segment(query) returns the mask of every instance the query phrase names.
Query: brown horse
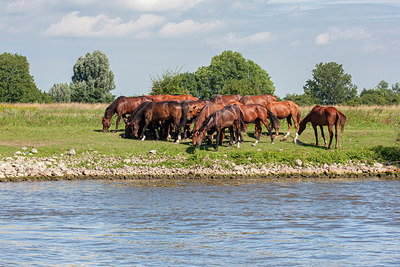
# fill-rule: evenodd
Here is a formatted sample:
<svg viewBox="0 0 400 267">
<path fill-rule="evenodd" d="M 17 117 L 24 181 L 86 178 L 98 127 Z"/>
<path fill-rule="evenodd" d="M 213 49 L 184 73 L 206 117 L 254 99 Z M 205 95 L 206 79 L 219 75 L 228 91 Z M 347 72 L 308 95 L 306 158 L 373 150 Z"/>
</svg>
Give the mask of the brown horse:
<svg viewBox="0 0 400 267">
<path fill-rule="evenodd" d="M 277 98 L 274 96 L 270 94 L 265 94 L 261 95 L 257 95 L 255 96 L 251 95 L 247 95 L 243 96 L 240 100 L 241 103 L 246 105 L 251 104 L 259 104 L 265 106 L 267 106 L 268 103 L 277 101 Z"/>
<path fill-rule="evenodd" d="M 302 121 L 300 125 L 298 134 L 300 135 L 305 130 L 307 122 L 311 122 L 314 129 L 315 136 L 316 140 L 316 146 L 318 146 L 318 141 L 317 126 L 320 126 L 321 134 L 324 140 L 325 146 L 327 143 L 324 135 L 323 126 L 328 126 L 328 130 L 330 135 L 330 139 L 328 149 L 330 149 L 332 141 L 333 135 L 333 125 L 335 125 L 335 137 L 336 141 L 335 145 L 335 149 L 337 149 L 338 143 L 338 132 L 339 124 L 341 127 L 341 131 L 343 133 L 346 120 L 346 116 L 334 107 L 325 107 L 317 105 L 311 111 Z"/>
<path fill-rule="evenodd" d="M 197 146 L 201 144 L 204 139 L 207 131 L 211 135 L 215 132 L 217 132 L 216 137 L 215 148 L 214 152 L 218 152 L 218 146 L 222 145 L 223 133 L 226 128 L 229 128 L 230 132 L 230 138 L 229 147 L 232 145 L 234 136 L 239 149 L 240 145 L 239 140 L 242 140 L 241 133 L 242 129 L 244 128 L 243 115 L 239 108 L 231 105 L 227 105 L 227 106 L 220 110 L 215 111 L 212 115 L 207 118 L 203 123 L 199 130 L 199 134 L 196 143 Z"/>
<path fill-rule="evenodd" d="M 198 131 L 202 125 L 205 120 L 215 111 L 222 109 L 226 106 L 223 104 L 209 103 L 211 104 L 208 104 L 203 107 L 198 115 L 195 120 L 193 129 L 192 131 L 193 145 L 195 145 L 197 141 Z M 209 135 L 209 141 L 211 141 L 211 135 Z"/>
<path fill-rule="evenodd" d="M 288 123 L 288 131 L 284 138 L 286 138 L 290 135 L 290 131 L 292 126 L 292 124 L 291 120 L 293 119 L 296 131 L 296 135 L 293 141 L 296 145 L 297 141 L 298 135 L 298 125 L 301 120 L 301 112 L 297 104 L 291 101 L 287 100 L 286 101 L 276 102 L 270 102 L 267 106 L 267 107 L 278 119 L 282 119 L 286 118 Z M 278 136 L 279 132 L 277 130 L 276 132 L 276 136 Z"/>
<path fill-rule="evenodd" d="M 215 103 L 222 104 L 226 105 L 225 106 L 229 104 L 232 105 L 238 103 L 242 97 L 242 95 L 215 95 L 209 100 Z"/>
<path fill-rule="evenodd" d="M 135 136 L 139 136 L 139 139 L 145 140 L 144 134 L 148 126 L 153 123 L 158 124 L 162 121 L 166 121 L 171 124 L 171 127 L 174 131 L 176 128 L 176 135 L 175 142 L 179 142 L 181 138 L 180 133 L 179 125 L 182 113 L 182 109 L 180 104 L 174 101 L 165 101 L 163 102 L 153 102 L 145 103 L 139 107 L 137 112 L 133 112 L 135 113 L 131 116 L 126 128 L 131 127 L 132 132 Z M 154 129 L 157 141 L 159 138 L 159 134 L 156 126 Z M 127 128 L 125 132 L 130 132 Z"/>
<path fill-rule="evenodd" d="M 120 122 L 121 118 L 123 118 L 125 123 L 127 123 L 126 115 L 131 113 L 142 103 L 146 101 L 151 101 L 151 99 L 145 96 L 134 97 L 130 97 L 120 96 L 112 103 L 106 108 L 104 116 L 102 119 L 103 128 L 103 132 L 107 132 L 111 124 L 111 118 L 116 112 L 118 116 L 116 123 L 116 127 L 114 131 L 115 133 L 118 129 L 118 126 Z"/>
<path fill-rule="evenodd" d="M 184 127 L 184 139 L 188 138 L 190 132 L 191 124 L 200 112 L 203 107 L 207 104 L 212 103 L 208 100 L 197 100 L 193 101 L 189 100 L 185 100 L 181 102 L 182 110 L 182 118 L 179 127 Z"/>
<path fill-rule="evenodd" d="M 256 133 L 257 139 L 253 146 L 257 145 L 260 140 L 262 129 L 261 122 L 263 123 L 269 132 L 271 139 L 271 143 L 274 144 L 274 137 L 271 133 L 271 129 L 268 124 L 268 118 L 270 118 L 271 126 L 277 131 L 279 131 L 280 123 L 277 117 L 268 109 L 264 106 L 257 104 L 250 104 L 248 105 L 238 104 L 233 105 L 237 107 L 242 111 L 243 115 L 243 119 L 244 123 L 255 123 Z"/>
<path fill-rule="evenodd" d="M 168 101 L 172 101 L 181 102 L 185 100 L 190 100 L 194 101 L 199 99 L 190 95 L 147 95 L 147 97 L 156 102 Z"/>
</svg>

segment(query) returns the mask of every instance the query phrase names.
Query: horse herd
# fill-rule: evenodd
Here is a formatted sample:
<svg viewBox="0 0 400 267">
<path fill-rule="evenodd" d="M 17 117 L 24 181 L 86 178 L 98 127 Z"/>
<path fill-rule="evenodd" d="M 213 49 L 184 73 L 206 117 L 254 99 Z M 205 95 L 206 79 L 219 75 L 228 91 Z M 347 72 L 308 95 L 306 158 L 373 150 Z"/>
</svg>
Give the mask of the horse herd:
<svg viewBox="0 0 400 267">
<path fill-rule="evenodd" d="M 328 149 L 330 149 L 333 137 L 333 126 L 335 126 L 336 150 L 338 145 L 338 127 L 343 132 L 347 117 L 334 107 L 315 106 L 302 121 L 300 109 L 297 104 L 289 100 L 277 102 L 277 97 L 267 94 L 254 96 L 246 95 L 216 95 L 208 100 L 201 100 L 190 95 L 148 95 L 136 97 L 129 97 L 121 96 L 108 106 L 102 119 L 103 131 L 107 132 L 111 125 L 111 119 L 114 114 L 118 115 L 114 132 L 117 132 L 121 117 L 125 123 L 125 138 L 133 135 L 142 140 L 146 138 L 145 133 L 147 128 L 152 130 L 157 141 L 162 134 L 168 139 L 175 134 L 175 142 L 179 143 L 182 137 L 186 139 L 192 136 L 193 145 L 199 146 L 206 137 L 210 145 L 212 141 L 212 136 L 216 131 L 215 143 L 214 147 L 216 152 L 224 139 L 225 129 L 229 129 L 230 135 L 229 147 L 235 142 L 239 148 L 243 139 L 241 133 L 247 129 L 247 124 L 254 123 L 256 140 L 253 146 L 261 140 L 262 124 L 267 128 L 272 144 L 279 133 L 280 120 L 286 118 L 288 125 L 288 131 L 283 138 L 287 138 L 290 134 L 293 119 L 296 133 L 293 143 L 297 143 L 298 136 L 304 131 L 308 122 L 313 125 L 316 141 L 316 146 L 318 146 L 317 126 L 319 126 L 326 146 L 325 138 L 322 126 L 328 126 L 330 137 Z M 270 132 L 275 129 L 275 135 Z"/>
</svg>

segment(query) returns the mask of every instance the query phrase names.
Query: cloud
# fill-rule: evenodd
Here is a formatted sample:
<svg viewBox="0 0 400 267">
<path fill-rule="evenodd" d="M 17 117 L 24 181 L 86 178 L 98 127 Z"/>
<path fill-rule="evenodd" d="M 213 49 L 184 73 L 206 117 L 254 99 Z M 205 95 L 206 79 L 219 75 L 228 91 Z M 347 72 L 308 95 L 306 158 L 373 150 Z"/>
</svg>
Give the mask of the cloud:
<svg viewBox="0 0 400 267">
<path fill-rule="evenodd" d="M 45 0 L 19 0 L 9 3 L 6 7 L 6 12 L 13 13 L 18 13 L 30 11 L 37 9 L 41 7 L 45 4 Z"/>
<path fill-rule="evenodd" d="M 139 32 L 143 31 L 146 32 L 146 30 L 161 24 L 165 19 L 161 16 L 146 14 L 140 16 L 140 18 L 135 21 L 130 21 L 127 23 L 123 23 L 119 17 L 115 18 L 110 18 L 106 15 L 102 14 L 93 17 L 87 16 L 79 16 L 79 12 L 75 11 L 68 14 L 62 18 L 60 22 L 51 25 L 45 32 L 46 35 L 53 36 L 78 37 L 96 37 L 119 36 L 126 36 L 135 32 L 137 37 L 142 37 L 147 35 Z"/>
<path fill-rule="evenodd" d="M 243 45 L 248 44 L 263 43 L 268 42 L 273 40 L 277 37 L 276 36 L 270 32 L 260 32 L 252 35 L 241 37 L 237 37 L 234 33 L 230 33 L 225 36 L 224 39 L 226 42 L 236 44 Z"/>
<path fill-rule="evenodd" d="M 317 45 L 326 45 L 331 43 L 335 41 L 344 40 L 358 40 L 367 39 L 372 37 L 372 34 L 366 31 L 365 29 L 359 28 L 348 29 L 342 30 L 336 27 L 335 27 L 328 29 L 328 32 L 322 33 L 316 36 L 315 41 Z"/>
<path fill-rule="evenodd" d="M 191 34 L 202 32 L 206 32 L 214 29 L 222 25 L 222 22 L 218 21 L 207 23 L 202 23 L 196 22 L 192 20 L 185 20 L 185 21 L 178 23 L 168 23 L 161 28 L 160 32 L 159 32 L 161 36 L 169 37 L 173 37 Z"/>
<path fill-rule="evenodd" d="M 175 10 L 179 9 L 182 10 L 186 10 L 206 0 L 167 0 L 169 1 L 163 0 L 118 0 L 117 2 L 127 7 L 128 8 L 133 9 L 138 11 L 149 12 L 157 12 L 171 10 Z"/>
</svg>

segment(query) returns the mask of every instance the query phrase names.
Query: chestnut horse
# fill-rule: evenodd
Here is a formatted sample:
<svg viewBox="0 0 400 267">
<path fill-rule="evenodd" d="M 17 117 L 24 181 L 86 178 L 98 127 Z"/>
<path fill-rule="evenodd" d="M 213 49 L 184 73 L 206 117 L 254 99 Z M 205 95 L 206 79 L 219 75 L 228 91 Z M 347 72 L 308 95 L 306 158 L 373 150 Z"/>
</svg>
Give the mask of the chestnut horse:
<svg viewBox="0 0 400 267">
<path fill-rule="evenodd" d="M 242 129 L 244 128 L 243 115 L 239 108 L 236 106 L 228 105 L 220 110 L 218 110 L 211 114 L 203 123 L 199 130 L 199 134 L 196 143 L 197 146 L 201 144 L 204 139 L 207 131 L 211 135 L 215 132 L 217 132 L 215 145 L 214 148 L 216 153 L 218 150 L 218 146 L 222 145 L 223 133 L 226 128 L 229 128 L 230 132 L 230 138 L 229 147 L 232 145 L 234 136 L 239 149 L 240 145 L 239 140 L 242 140 L 241 133 Z"/>
<path fill-rule="evenodd" d="M 258 104 L 254 104 L 244 105 L 242 103 L 233 105 L 237 107 L 242 111 L 243 115 L 243 119 L 244 123 L 255 123 L 255 127 L 257 139 L 253 146 L 257 145 L 260 140 L 262 129 L 261 122 L 263 123 L 269 132 L 271 139 L 271 143 L 274 144 L 274 137 L 271 133 L 271 129 L 268 124 L 268 118 L 270 118 L 271 126 L 277 131 L 279 131 L 280 123 L 277 117 L 268 109 L 264 106 Z"/>
<path fill-rule="evenodd" d="M 147 97 L 156 102 L 169 101 L 181 102 L 185 100 L 190 100 L 194 101 L 199 99 L 190 95 L 147 95 Z"/>
<path fill-rule="evenodd" d="M 134 112 L 130 118 L 127 127 L 131 127 L 131 129 L 134 135 L 140 137 L 138 138 L 142 140 L 146 140 L 144 134 L 148 126 L 153 123 L 158 124 L 162 121 L 169 121 L 171 124 L 173 130 L 176 130 L 176 135 L 175 142 L 179 142 L 181 138 L 180 133 L 180 128 L 176 126 L 179 125 L 182 113 L 182 109 L 180 103 L 173 101 L 165 101 L 163 102 L 153 102 L 145 103 L 139 107 L 137 112 Z M 156 126 L 154 129 L 157 141 L 159 138 L 159 134 Z"/>
<path fill-rule="evenodd" d="M 190 132 L 191 124 L 200 112 L 203 107 L 207 104 L 212 103 L 208 100 L 197 100 L 193 101 L 189 100 L 185 100 L 181 102 L 182 110 L 182 118 L 179 127 L 184 127 L 184 139 L 188 138 Z"/>
<path fill-rule="evenodd" d="M 225 106 L 229 104 L 232 105 L 238 103 L 242 97 L 242 95 L 215 95 L 209 100 L 215 103 L 222 104 L 226 105 Z"/>
<path fill-rule="evenodd" d="M 341 127 L 341 132 L 343 133 L 346 120 L 346 116 L 334 107 L 325 107 L 317 105 L 311 111 L 302 121 L 300 125 L 298 134 L 300 135 L 305 129 L 308 122 L 311 122 L 314 130 L 316 141 L 316 146 L 318 146 L 318 141 L 317 126 L 320 126 L 321 134 L 324 140 L 325 146 L 327 143 L 324 135 L 323 126 L 328 126 L 328 130 L 330 135 L 330 139 L 328 149 L 330 149 L 332 141 L 333 135 L 333 125 L 335 125 L 335 137 L 336 141 L 335 145 L 335 149 L 337 149 L 338 143 L 338 132 L 339 124 Z"/>
<path fill-rule="evenodd" d="M 267 107 L 278 119 L 282 119 L 286 118 L 288 123 L 288 131 L 284 138 L 286 138 L 290 135 L 290 131 L 292 126 L 292 124 L 291 120 L 293 119 L 294 125 L 295 125 L 296 135 L 293 141 L 296 145 L 297 141 L 298 135 L 298 125 L 301 120 L 301 112 L 297 104 L 292 101 L 286 100 L 285 101 L 277 102 L 270 102 L 267 106 Z M 276 132 L 276 136 L 278 136 L 279 132 L 277 130 Z"/>
<path fill-rule="evenodd" d="M 211 104 L 207 104 L 203 107 L 198 115 L 195 120 L 193 129 L 192 131 L 193 145 L 195 145 L 197 141 L 198 131 L 202 125 L 205 120 L 215 111 L 222 109 L 226 106 L 223 104 L 209 103 Z M 209 135 L 209 142 L 211 142 L 211 135 Z"/>
<path fill-rule="evenodd" d="M 277 98 L 274 96 L 270 94 L 265 94 L 261 95 L 257 95 L 255 96 L 251 95 L 247 95 L 243 96 L 240 100 L 241 103 L 246 105 L 251 104 L 259 104 L 265 106 L 267 106 L 268 103 L 277 101 Z"/>
<path fill-rule="evenodd" d="M 127 123 L 126 115 L 131 113 L 142 103 L 146 101 L 151 101 L 151 99 L 145 96 L 134 97 L 130 97 L 120 96 L 112 103 L 106 108 L 104 116 L 102 119 L 103 128 L 103 132 L 107 132 L 111 124 L 111 118 L 116 112 L 118 116 L 116 123 L 116 127 L 114 131 L 115 133 L 118 129 L 118 126 L 120 122 L 121 118 L 123 118 L 125 123 Z"/>
</svg>

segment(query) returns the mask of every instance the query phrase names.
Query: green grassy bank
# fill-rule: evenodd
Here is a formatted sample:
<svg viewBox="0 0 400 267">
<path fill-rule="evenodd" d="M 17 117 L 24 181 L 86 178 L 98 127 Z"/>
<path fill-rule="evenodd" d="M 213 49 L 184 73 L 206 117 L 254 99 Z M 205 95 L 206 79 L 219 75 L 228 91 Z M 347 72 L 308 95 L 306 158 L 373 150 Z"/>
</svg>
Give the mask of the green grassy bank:
<svg viewBox="0 0 400 267">
<path fill-rule="evenodd" d="M 167 167 L 188 167 L 196 165 L 210 166 L 214 164 L 216 158 L 221 165 L 228 161 L 237 164 L 245 164 L 249 162 L 258 164 L 277 163 L 294 165 L 296 158 L 305 163 L 315 165 L 319 164 L 346 163 L 350 161 L 371 164 L 375 162 L 389 163 L 398 165 L 400 161 L 400 106 L 377 107 L 338 107 L 347 117 L 344 133 L 339 133 L 339 148 L 335 150 L 328 150 L 322 146 L 316 147 L 312 145 L 315 141 L 313 130 L 310 123 L 299 139 L 304 145 L 293 145 L 294 129 L 288 141 L 281 142 L 283 135 L 287 130 L 287 122 L 282 120 L 281 134 L 274 144 L 270 143 L 269 137 L 263 136 L 260 143 L 255 147 L 251 146 L 254 141 L 254 129 L 251 125 L 248 132 L 243 135 L 245 140 L 240 149 L 235 147 L 227 148 L 227 140 L 216 154 L 211 147 L 203 146 L 196 148 L 192 146 L 191 142 L 183 141 L 179 144 L 165 141 L 126 139 L 122 138 L 124 125 L 122 121 L 118 133 L 102 133 L 101 119 L 107 105 L 103 104 L 20 104 L 14 105 L 0 104 L 0 158 L 13 156 L 16 151 L 22 151 L 21 147 L 27 147 L 28 151 L 33 147 L 38 150 L 38 154 L 32 155 L 38 157 L 46 157 L 64 154 L 71 148 L 75 149 L 77 155 L 95 151 L 102 155 L 126 158 L 137 156 L 148 158 L 159 157 L 165 159 L 171 159 L 152 164 L 163 165 Z M 313 107 L 301 107 L 303 118 Z M 112 130 L 115 126 L 115 116 L 112 121 Z M 148 152 L 156 149 L 156 156 Z M 321 136 L 319 143 L 324 144 Z M 326 127 L 325 134 L 329 138 Z"/>
</svg>

